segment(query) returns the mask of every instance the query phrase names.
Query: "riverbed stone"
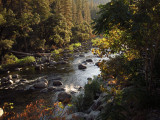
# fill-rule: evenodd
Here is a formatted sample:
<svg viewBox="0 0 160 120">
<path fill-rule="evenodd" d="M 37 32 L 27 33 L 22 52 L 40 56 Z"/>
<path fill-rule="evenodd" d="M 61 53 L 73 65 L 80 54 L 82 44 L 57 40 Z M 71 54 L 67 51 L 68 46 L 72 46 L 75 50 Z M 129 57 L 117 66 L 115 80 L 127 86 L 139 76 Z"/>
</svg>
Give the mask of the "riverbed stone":
<svg viewBox="0 0 160 120">
<path fill-rule="evenodd" d="M 53 81 L 53 86 L 60 86 L 64 84 L 60 81 L 58 80 L 54 80 L 56 81 Z"/>
<path fill-rule="evenodd" d="M 86 69 L 87 67 L 87 66 L 83 64 L 79 64 L 78 67 L 78 69 Z"/>
<path fill-rule="evenodd" d="M 19 78 L 19 75 L 17 74 L 12 75 L 12 78 L 16 78 L 15 79 Z"/>
<path fill-rule="evenodd" d="M 23 68 L 17 68 L 14 70 L 19 71 L 23 70 L 21 69 Z"/>
<path fill-rule="evenodd" d="M 79 57 L 85 57 L 85 55 L 81 54 L 80 53 Z"/>
<path fill-rule="evenodd" d="M 43 93 L 47 93 L 48 91 L 48 89 L 46 88 L 43 89 L 39 92 Z"/>
<path fill-rule="evenodd" d="M 47 90 L 51 91 L 56 90 L 56 87 L 52 86 L 51 86 L 47 88 L 49 89 Z"/>
<path fill-rule="evenodd" d="M 39 70 L 38 71 L 42 70 L 42 66 L 40 65 L 36 65 L 35 68 L 35 70 Z"/>
<path fill-rule="evenodd" d="M 8 75 L 8 80 L 12 80 L 12 75 Z"/>
<path fill-rule="evenodd" d="M 93 60 L 91 59 L 87 59 L 86 62 L 93 62 Z"/>
<path fill-rule="evenodd" d="M 8 78 L 4 77 L 1 79 L 1 84 L 5 84 L 8 80 Z"/>
<path fill-rule="evenodd" d="M 91 111 L 88 116 L 87 119 L 90 120 L 95 120 L 97 118 L 100 113 L 100 111 Z"/>
<path fill-rule="evenodd" d="M 2 108 L 0 108 L 0 118 L 3 114 L 4 113 Z"/>
<path fill-rule="evenodd" d="M 55 92 L 64 91 L 65 91 L 65 88 L 61 87 L 57 87 L 55 90 Z"/>
<path fill-rule="evenodd" d="M 58 101 L 60 102 L 64 102 L 62 103 L 68 104 L 71 100 L 71 95 L 68 93 L 64 92 L 60 92 L 58 95 Z"/>
<path fill-rule="evenodd" d="M 41 82 L 39 82 L 34 85 L 35 88 L 40 88 L 38 89 L 45 88 L 46 88 L 48 84 L 43 81 Z"/>
<path fill-rule="evenodd" d="M 88 115 L 82 112 L 76 112 L 78 113 L 74 113 L 66 116 L 65 120 L 81 120 L 82 118 L 82 120 L 87 118 L 88 116 Z"/>
</svg>

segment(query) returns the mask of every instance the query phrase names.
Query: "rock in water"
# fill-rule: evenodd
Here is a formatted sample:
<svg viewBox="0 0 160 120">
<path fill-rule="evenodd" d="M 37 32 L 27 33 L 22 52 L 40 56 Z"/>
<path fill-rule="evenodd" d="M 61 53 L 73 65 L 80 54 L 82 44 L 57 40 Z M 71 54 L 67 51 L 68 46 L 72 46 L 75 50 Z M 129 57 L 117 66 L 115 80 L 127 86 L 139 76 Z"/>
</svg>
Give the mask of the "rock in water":
<svg viewBox="0 0 160 120">
<path fill-rule="evenodd" d="M 86 69 L 88 67 L 82 64 L 79 64 L 78 67 L 78 69 Z"/>
<path fill-rule="evenodd" d="M 47 87 L 47 83 L 46 83 L 42 81 L 43 82 L 39 82 L 34 85 L 35 88 L 46 88 Z"/>
<path fill-rule="evenodd" d="M 53 86 L 60 86 L 64 84 L 61 82 L 62 81 L 57 80 L 55 81 L 53 81 Z"/>
<path fill-rule="evenodd" d="M 86 62 L 93 62 L 93 60 L 91 59 L 87 59 Z"/>
<path fill-rule="evenodd" d="M 62 103 L 68 104 L 71 100 L 71 95 L 65 92 L 62 92 L 58 94 L 58 101 L 60 102 L 64 102 Z"/>
</svg>

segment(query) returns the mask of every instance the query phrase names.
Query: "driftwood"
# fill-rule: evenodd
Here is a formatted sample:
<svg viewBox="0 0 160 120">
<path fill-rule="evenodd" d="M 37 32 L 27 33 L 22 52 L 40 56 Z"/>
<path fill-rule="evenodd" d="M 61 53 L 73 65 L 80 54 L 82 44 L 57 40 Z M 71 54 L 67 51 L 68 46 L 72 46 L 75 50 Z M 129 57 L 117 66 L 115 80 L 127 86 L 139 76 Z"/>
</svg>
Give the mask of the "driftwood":
<svg viewBox="0 0 160 120">
<path fill-rule="evenodd" d="M 31 56 L 39 57 L 44 56 L 50 57 L 51 55 L 51 53 L 28 53 L 15 51 L 11 51 L 11 53 L 13 53 L 15 55 L 20 57 Z"/>
</svg>

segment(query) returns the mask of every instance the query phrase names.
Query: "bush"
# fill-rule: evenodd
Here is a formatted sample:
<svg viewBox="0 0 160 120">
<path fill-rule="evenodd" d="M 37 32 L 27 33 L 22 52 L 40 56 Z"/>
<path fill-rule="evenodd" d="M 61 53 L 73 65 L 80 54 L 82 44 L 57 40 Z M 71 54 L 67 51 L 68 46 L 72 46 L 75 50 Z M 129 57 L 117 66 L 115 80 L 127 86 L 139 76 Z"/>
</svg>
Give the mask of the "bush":
<svg viewBox="0 0 160 120">
<path fill-rule="evenodd" d="M 4 57 L 3 63 L 1 64 L 7 64 L 5 65 L 14 64 L 17 62 L 18 58 L 12 54 L 11 55 L 7 54 L 4 56 Z"/>
<path fill-rule="evenodd" d="M 17 64 L 21 65 L 28 64 L 32 62 L 36 61 L 34 57 L 32 56 L 28 56 L 22 59 L 17 60 Z"/>
<path fill-rule="evenodd" d="M 81 94 L 78 96 L 73 100 L 73 104 L 74 104 L 78 112 L 82 112 L 87 110 L 93 103 L 93 100 L 96 99 L 96 93 L 100 93 L 100 81 L 99 83 L 98 79 L 93 79 L 95 80 L 92 80 L 90 84 L 86 84 L 84 88 L 85 90 L 84 89 L 84 94 L 85 95 Z"/>
</svg>

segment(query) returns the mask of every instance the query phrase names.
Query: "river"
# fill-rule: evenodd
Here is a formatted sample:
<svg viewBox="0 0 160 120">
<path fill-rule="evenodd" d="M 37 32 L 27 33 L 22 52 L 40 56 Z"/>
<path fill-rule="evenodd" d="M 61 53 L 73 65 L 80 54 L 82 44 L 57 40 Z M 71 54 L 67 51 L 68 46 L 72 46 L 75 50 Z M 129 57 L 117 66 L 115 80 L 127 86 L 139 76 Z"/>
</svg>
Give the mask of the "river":
<svg viewBox="0 0 160 120">
<path fill-rule="evenodd" d="M 28 70 L 23 70 L 19 72 L 14 72 L 11 74 L 19 74 L 23 79 L 27 79 L 28 81 L 32 81 L 40 77 L 44 77 L 44 76 L 49 80 L 56 78 L 62 78 L 61 80 L 63 84 L 63 86 L 66 90 L 66 92 L 72 92 L 70 91 L 77 92 L 77 90 L 76 88 L 80 86 L 83 87 L 87 82 L 87 78 L 93 78 L 93 76 L 98 76 L 96 75 L 100 74 L 100 69 L 94 64 L 97 62 L 101 59 L 95 55 L 94 56 L 90 50 L 88 53 L 83 53 L 84 57 L 72 58 L 70 60 L 68 64 L 62 65 L 62 64 L 55 67 L 46 67 L 44 70 L 40 71 L 36 71 L 31 68 Z M 48 104 L 53 104 L 53 103 L 55 99 L 55 92 L 52 92 L 42 93 L 39 91 L 35 91 L 31 92 L 29 91 L 23 92 L 11 90 L 0 90 L 0 102 L 1 107 L 4 102 L 10 102 L 14 103 L 15 111 L 18 112 L 22 111 L 25 107 L 25 106 L 31 102 L 35 101 L 39 99 L 44 99 L 46 100 Z M 86 60 L 87 59 L 91 59 L 94 61 L 92 62 L 88 62 L 86 66 L 87 66 L 87 69 L 83 70 L 79 70 L 78 68 L 78 64 L 79 64 Z M 104 58 L 107 59 L 109 58 Z"/>
</svg>

